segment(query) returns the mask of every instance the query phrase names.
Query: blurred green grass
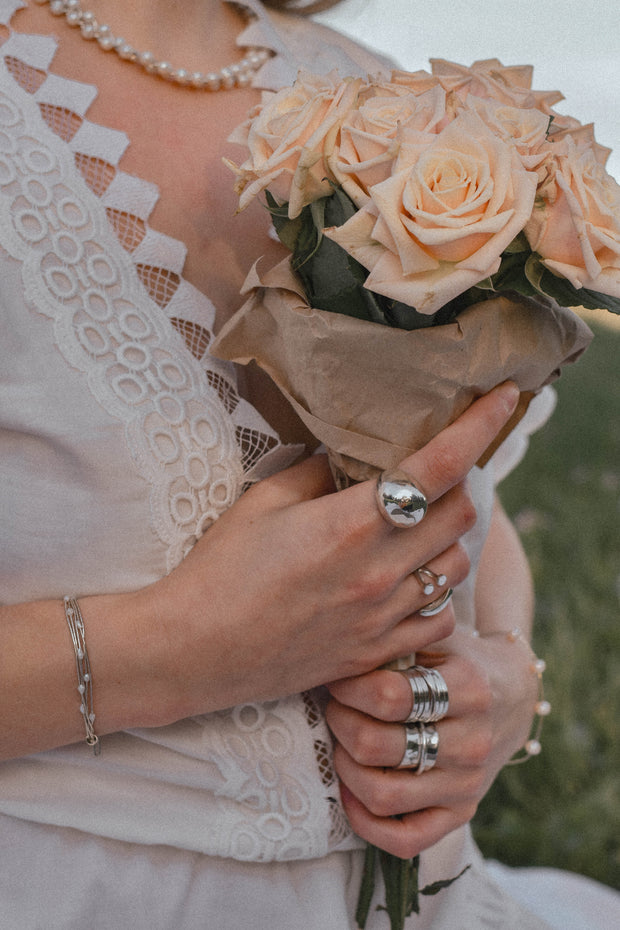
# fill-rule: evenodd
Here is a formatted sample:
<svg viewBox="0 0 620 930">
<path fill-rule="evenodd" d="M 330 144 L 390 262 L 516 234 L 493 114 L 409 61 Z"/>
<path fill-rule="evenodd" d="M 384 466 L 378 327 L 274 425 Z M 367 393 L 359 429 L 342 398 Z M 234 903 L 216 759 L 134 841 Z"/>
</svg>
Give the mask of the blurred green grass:
<svg viewBox="0 0 620 930">
<path fill-rule="evenodd" d="M 525 764 L 504 769 L 476 815 L 473 832 L 485 855 L 512 865 L 546 865 L 576 871 L 620 889 L 620 380 L 617 373 L 620 357 L 620 329 L 591 324 L 596 336 L 581 361 L 565 370 L 556 385 L 559 403 L 549 423 L 533 437 L 525 460 L 500 486 L 501 501 L 515 522 L 531 562 L 537 595 L 534 648 L 546 660 L 545 691 L 553 712 L 545 721 L 542 738 L 543 753 Z"/>
</svg>

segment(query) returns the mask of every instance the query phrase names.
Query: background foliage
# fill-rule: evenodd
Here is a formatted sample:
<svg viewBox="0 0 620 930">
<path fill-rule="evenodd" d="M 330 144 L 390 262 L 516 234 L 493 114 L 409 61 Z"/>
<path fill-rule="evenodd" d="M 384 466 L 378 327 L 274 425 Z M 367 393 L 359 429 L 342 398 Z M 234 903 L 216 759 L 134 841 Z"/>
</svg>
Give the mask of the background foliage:
<svg viewBox="0 0 620 930">
<path fill-rule="evenodd" d="M 577 871 L 620 889 L 620 520 L 620 383 L 618 376 L 620 329 L 598 326 L 589 321 L 596 338 L 579 363 L 566 369 L 557 383 L 558 407 L 548 424 L 532 438 L 527 458 L 500 487 L 502 502 L 517 525 L 532 566 L 537 593 L 537 611 L 534 644 L 538 655 L 546 659 L 545 690 L 553 709 L 543 728 L 543 754 L 523 765 L 505 769 L 478 811 L 473 831 L 485 855 L 513 865 L 546 865 Z"/>
</svg>

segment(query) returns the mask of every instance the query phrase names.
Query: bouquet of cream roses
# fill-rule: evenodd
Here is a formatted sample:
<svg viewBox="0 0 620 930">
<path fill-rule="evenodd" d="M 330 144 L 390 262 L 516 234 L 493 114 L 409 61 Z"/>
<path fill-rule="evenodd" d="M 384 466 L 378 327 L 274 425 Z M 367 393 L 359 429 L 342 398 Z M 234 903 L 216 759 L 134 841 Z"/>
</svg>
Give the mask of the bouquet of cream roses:
<svg viewBox="0 0 620 930">
<path fill-rule="evenodd" d="M 300 74 L 293 87 L 268 93 L 231 139 L 247 149 L 247 158 L 239 165 L 228 162 L 237 177 L 240 210 L 264 191 L 277 233 L 293 257 L 259 276 L 255 267 L 246 281 L 247 302 L 215 341 L 214 353 L 241 361 L 255 359 L 275 380 L 315 436 L 327 446 L 337 472 L 357 481 L 398 463 L 459 414 L 477 396 L 508 377 L 517 380 L 523 395 L 522 413 L 533 394 L 558 375 L 561 365 L 579 356 L 592 336 L 570 306 L 620 310 L 620 188 L 604 168 L 609 151 L 596 143 L 592 128 L 552 111 L 562 94 L 530 90 L 531 67 L 505 67 L 492 59 L 467 67 L 434 60 L 431 73 L 394 71 L 388 80 Z"/>
<path fill-rule="evenodd" d="M 467 67 L 434 60 L 431 73 L 394 71 L 388 79 L 367 79 L 300 73 L 293 87 L 267 94 L 231 139 L 247 148 L 247 158 L 239 165 L 227 162 L 236 175 L 240 209 L 264 192 L 278 237 L 291 251 L 291 258 L 260 275 L 254 267 L 245 283 L 246 303 L 223 329 L 211 349 L 216 355 L 244 363 L 254 359 L 272 377 L 318 440 L 326 445 L 340 486 L 396 466 L 462 412 L 474 398 L 510 377 L 522 390 L 521 416 L 531 397 L 585 350 L 592 334 L 571 307 L 605 308 L 620 313 L 620 188 L 604 169 L 608 151 L 596 143 L 592 128 L 553 111 L 562 94 L 531 90 L 531 67 L 505 67 L 495 59 Z M 384 854 L 382 860 L 391 928 L 402 927 L 406 914 L 418 910 L 418 895 L 436 893 L 450 881 L 418 890 L 416 861 L 400 865 Z M 357 921 L 363 927 L 372 891 L 365 880 Z"/>
</svg>

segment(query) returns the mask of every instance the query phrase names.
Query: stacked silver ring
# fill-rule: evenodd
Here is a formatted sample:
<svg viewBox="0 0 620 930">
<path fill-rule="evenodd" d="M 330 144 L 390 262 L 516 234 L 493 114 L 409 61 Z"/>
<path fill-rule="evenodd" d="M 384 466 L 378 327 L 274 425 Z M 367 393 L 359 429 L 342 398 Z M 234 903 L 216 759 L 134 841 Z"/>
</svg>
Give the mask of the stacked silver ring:
<svg viewBox="0 0 620 930">
<path fill-rule="evenodd" d="M 401 673 L 408 679 L 412 691 L 413 699 L 412 709 L 405 723 L 419 722 L 423 724 L 437 722 L 447 715 L 449 707 L 449 698 L 447 685 L 442 675 L 437 669 L 420 666 L 414 666 Z"/>
<path fill-rule="evenodd" d="M 404 754 L 398 768 L 405 768 L 413 770 L 416 774 L 420 774 L 432 768 L 436 764 L 439 742 L 439 735 L 437 729 L 433 726 L 426 726 L 420 722 L 406 723 L 406 746 Z"/>
</svg>

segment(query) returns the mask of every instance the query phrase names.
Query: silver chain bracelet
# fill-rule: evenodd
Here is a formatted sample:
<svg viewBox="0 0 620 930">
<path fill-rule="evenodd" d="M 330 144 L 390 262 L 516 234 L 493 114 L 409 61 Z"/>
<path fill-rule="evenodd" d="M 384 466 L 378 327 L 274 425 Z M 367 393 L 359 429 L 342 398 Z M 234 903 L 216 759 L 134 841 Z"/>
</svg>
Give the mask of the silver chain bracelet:
<svg viewBox="0 0 620 930">
<path fill-rule="evenodd" d="M 83 717 L 85 727 L 87 744 L 91 746 L 95 755 L 99 755 L 101 748 L 99 739 L 94 730 L 95 713 L 93 707 L 93 691 L 90 664 L 86 644 L 84 623 L 78 602 L 74 597 L 64 596 L 64 603 L 65 616 L 68 624 L 75 653 L 77 677 L 77 689 L 81 697 L 80 710 Z"/>
</svg>

